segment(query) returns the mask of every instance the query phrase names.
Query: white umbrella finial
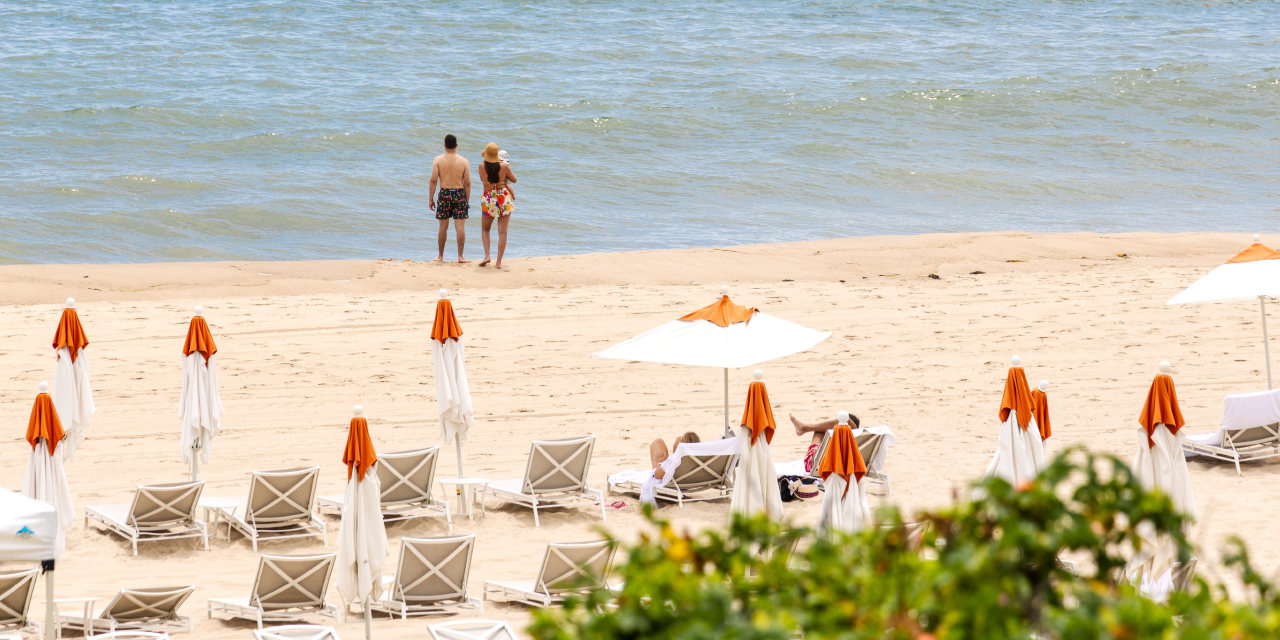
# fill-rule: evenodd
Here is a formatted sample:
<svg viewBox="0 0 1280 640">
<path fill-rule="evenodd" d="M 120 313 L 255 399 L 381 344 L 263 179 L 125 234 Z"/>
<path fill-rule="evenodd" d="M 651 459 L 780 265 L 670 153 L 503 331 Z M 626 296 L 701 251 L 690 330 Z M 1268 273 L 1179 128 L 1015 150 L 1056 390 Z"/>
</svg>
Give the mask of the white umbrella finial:
<svg viewBox="0 0 1280 640">
<path fill-rule="evenodd" d="M 68 298 L 66 301 L 66 308 L 74 308 L 75 304 L 75 299 L 73 298 Z"/>
<path fill-rule="evenodd" d="M 448 290 L 444 288 L 441 288 L 438 292 L 439 298 L 442 299 L 447 299 L 448 297 Z"/>
<path fill-rule="evenodd" d="M 202 316 L 203 315 L 203 311 L 202 306 L 196 306 L 194 309 L 194 315 L 198 317 Z"/>
<path fill-rule="evenodd" d="M 355 405 L 352 409 L 353 417 L 361 417 L 364 411 L 363 407 L 360 405 Z"/>
<path fill-rule="evenodd" d="M 1016 367 L 1021 366 L 1022 360 L 1018 355 L 1014 355 L 1011 359 L 1011 366 Z"/>
<path fill-rule="evenodd" d="M 837 420 L 838 424 L 847 425 L 849 421 L 849 416 L 848 411 L 842 410 L 838 412 Z"/>
<path fill-rule="evenodd" d="M 49 386 L 48 382 L 42 380 L 38 385 L 39 393 L 47 393 Z"/>
<path fill-rule="evenodd" d="M 1255 244 L 1260 242 L 1261 239 L 1259 234 L 1254 234 L 1252 239 Z"/>
<path fill-rule="evenodd" d="M 764 375 L 762 370 L 757 369 L 753 372 L 752 376 L 755 381 L 760 381 L 763 379 Z"/>
<path fill-rule="evenodd" d="M 723 296 L 727 296 L 729 292 L 729 288 L 728 285 L 723 285 L 720 290 L 721 295 Z"/>
<path fill-rule="evenodd" d="M 1046 379 L 1042 379 L 1039 384 L 1038 387 L 1041 392 L 1047 392 L 1049 385 L 1049 381 Z"/>
<path fill-rule="evenodd" d="M 1171 364 L 1167 361 L 1161 361 L 1159 365 L 1159 372 L 1166 375 L 1171 374 Z"/>
</svg>

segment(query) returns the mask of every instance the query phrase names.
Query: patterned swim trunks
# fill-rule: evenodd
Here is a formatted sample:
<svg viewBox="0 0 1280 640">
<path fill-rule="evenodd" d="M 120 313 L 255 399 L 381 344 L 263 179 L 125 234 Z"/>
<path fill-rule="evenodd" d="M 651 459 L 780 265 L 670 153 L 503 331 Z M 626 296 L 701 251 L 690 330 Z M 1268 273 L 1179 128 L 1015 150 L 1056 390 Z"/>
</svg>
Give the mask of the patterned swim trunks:
<svg viewBox="0 0 1280 640">
<path fill-rule="evenodd" d="M 460 219 L 468 219 L 469 204 L 465 188 L 455 189 L 440 189 L 435 216 L 437 220 Z"/>
<path fill-rule="evenodd" d="M 513 200 L 507 189 L 504 188 L 500 190 L 494 190 L 484 193 L 482 199 L 482 207 L 483 215 L 487 217 L 496 218 L 503 216 L 510 215 L 513 209 Z"/>
</svg>

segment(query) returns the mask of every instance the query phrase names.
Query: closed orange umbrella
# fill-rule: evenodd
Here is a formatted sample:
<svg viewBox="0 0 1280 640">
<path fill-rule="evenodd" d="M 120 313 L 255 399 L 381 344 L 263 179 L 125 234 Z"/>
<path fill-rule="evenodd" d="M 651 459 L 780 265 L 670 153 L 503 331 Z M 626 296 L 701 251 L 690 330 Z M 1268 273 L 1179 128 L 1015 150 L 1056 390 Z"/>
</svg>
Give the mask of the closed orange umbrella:
<svg viewBox="0 0 1280 640">
<path fill-rule="evenodd" d="M 220 398 L 217 379 L 217 347 L 201 307 L 196 306 L 182 348 L 182 385 L 178 410 L 182 422 L 181 431 L 182 458 L 184 463 L 191 463 L 192 481 L 198 480 L 198 467 L 200 462 L 209 463 L 212 441 L 221 431 L 221 417 L 226 412 Z"/>
<path fill-rule="evenodd" d="M 1032 413 L 1036 420 L 1042 440 L 1047 440 L 1052 434 L 1050 423 L 1047 395 L 1048 380 L 1041 380 L 1039 387 L 1031 392 Z"/>
<path fill-rule="evenodd" d="M 61 314 L 52 343 L 57 357 L 50 393 L 53 404 L 62 422 L 66 437 L 61 446 L 61 455 L 68 461 L 72 460 L 84 438 L 91 416 L 95 411 L 89 375 L 89 359 L 85 351 L 89 341 L 76 311 L 74 298 L 69 298 Z"/>
<path fill-rule="evenodd" d="M 826 485 L 826 489 L 819 512 L 818 530 L 820 534 L 829 534 L 833 532 L 855 533 L 870 524 L 871 518 L 865 495 L 865 485 L 861 482 L 867 472 L 867 466 L 862 456 L 849 423 L 849 414 L 842 410 L 837 417 L 837 424 L 831 432 L 824 456 L 818 465 L 818 470 Z"/>
<path fill-rule="evenodd" d="M 48 392 L 49 386 L 47 382 L 39 382 L 39 389 L 30 414 L 26 435 L 26 439 L 32 447 L 21 490 L 23 496 L 52 505 L 57 511 L 58 529 L 56 533 L 55 545 L 59 558 L 65 548 L 65 530 L 75 519 L 74 508 L 63 468 L 63 457 L 56 452 L 65 435 L 53 401 Z"/>
<path fill-rule="evenodd" d="M 458 477 L 463 477 L 461 445 L 467 438 L 474 417 L 466 370 L 463 334 L 446 289 L 440 289 L 432 328 L 430 341 L 437 398 L 437 410 L 442 438 L 446 444 L 454 441 L 458 467 Z"/>
<path fill-rule="evenodd" d="M 387 556 L 388 542 L 380 504 L 381 494 L 378 474 L 369 472 L 377 460 L 363 408 L 355 405 L 342 460 L 348 468 L 348 486 L 344 496 L 338 542 L 338 552 L 335 581 L 338 589 L 347 604 L 358 601 L 363 604 L 366 638 L 370 637 L 371 602 L 378 599 L 382 592 L 381 572 Z"/>
<path fill-rule="evenodd" d="M 1035 416 L 1035 404 L 1026 377 L 1021 358 L 1015 355 L 1007 372 L 1002 398 L 998 414 L 1001 424 L 995 454 L 983 477 L 998 476 L 1013 485 L 1033 481 L 1046 464 L 1042 432 L 1038 422 L 1036 430 L 1029 428 Z M 979 488 L 974 491 L 975 500 L 984 495 L 983 489 Z"/>
<path fill-rule="evenodd" d="M 735 473 L 735 480 L 730 507 L 730 514 L 740 514 L 748 517 L 763 513 L 774 521 L 780 521 L 782 516 L 782 502 L 775 469 L 769 444 L 776 426 L 766 388 L 762 380 L 763 374 L 759 369 L 753 373 L 754 381 L 750 384 L 742 419 L 738 431 L 739 460 Z"/>
<path fill-rule="evenodd" d="M 378 460 L 369 433 L 367 419 L 363 417 L 362 412 L 351 419 L 347 440 L 342 459 L 343 463 L 348 466 L 348 481 L 352 476 L 353 472 L 357 474 L 360 481 L 364 480 L 365 474 L 372 465 Z"/>
</svg>

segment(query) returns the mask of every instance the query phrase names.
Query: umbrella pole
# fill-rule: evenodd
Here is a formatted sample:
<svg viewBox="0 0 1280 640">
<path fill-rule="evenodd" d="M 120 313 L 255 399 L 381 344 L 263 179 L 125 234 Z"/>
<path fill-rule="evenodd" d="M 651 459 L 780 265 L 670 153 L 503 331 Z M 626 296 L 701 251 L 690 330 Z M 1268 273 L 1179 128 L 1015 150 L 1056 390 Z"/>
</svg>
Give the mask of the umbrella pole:
<svg viewBox="0 0 1280 640">
<path fill-rule="evenodd" d="M 732 436 L 732 431 L 730 426 L 729 409 L 729 379 L 728 368 L 724 368 L 724 434 L 726 438 Z"/>
<path fill-rule="evenodd" d="M 364 604 L 364 612 L 365 634 L 366 640 L 371 640 L 371 622 L 370 599 L 367 595 Z"/>
<path fill-rule="evenodd" d="M 46 591 L 46 605 L 45 636 L 46 640 L 55 640 L 56 627 L 55 623 L 56 613 L 54 581 L 54 576 L 55 560 L 46 560 L 41 563 L 44 572 Z"/>
<path fill-rule="evenodd" d="M 1267 321 L 1265 305 L 1266 296 L 1259 296 L 1263 332 L 1264 336 L 1264 352 L 1266 359 L 1266 366 L 1269 390 L 1273 388 L 1272 383 L 1271 364 L 1269 352 L 1269 342 L 1267 328 Z"/>
<path fill-rule="evenodd" d="M 194 482 L 198 480 L 198 461 L 199 445 L 198 442 L 191 447 L 192 461 L 192 470 L 191 481 Z"/>
<path fill-rule="evenodd" d="M 458 477 L 460 478 L 464 477 L 462 462 L 461 444 L 459 434 L 454 434 L 454 438 L 456 447 L 456 451 L 458 471 Z"/>
</svg>

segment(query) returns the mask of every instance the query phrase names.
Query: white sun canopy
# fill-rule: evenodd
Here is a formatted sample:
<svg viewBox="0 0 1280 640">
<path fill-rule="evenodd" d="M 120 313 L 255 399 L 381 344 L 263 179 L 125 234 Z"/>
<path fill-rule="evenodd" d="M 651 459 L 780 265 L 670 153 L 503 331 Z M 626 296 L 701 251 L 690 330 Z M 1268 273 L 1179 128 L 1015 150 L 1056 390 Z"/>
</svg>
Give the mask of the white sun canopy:
<svg viewBox="0 0 1280 640">
<path fill-rule="evenodd" d="M 57 510 L 53 506 L 37 500 L 30 499 L 4 489 L 0 489 L 0 562 L 37 562 L 57 559 L 56 537 L 59 530 Z"/>
</svg>

